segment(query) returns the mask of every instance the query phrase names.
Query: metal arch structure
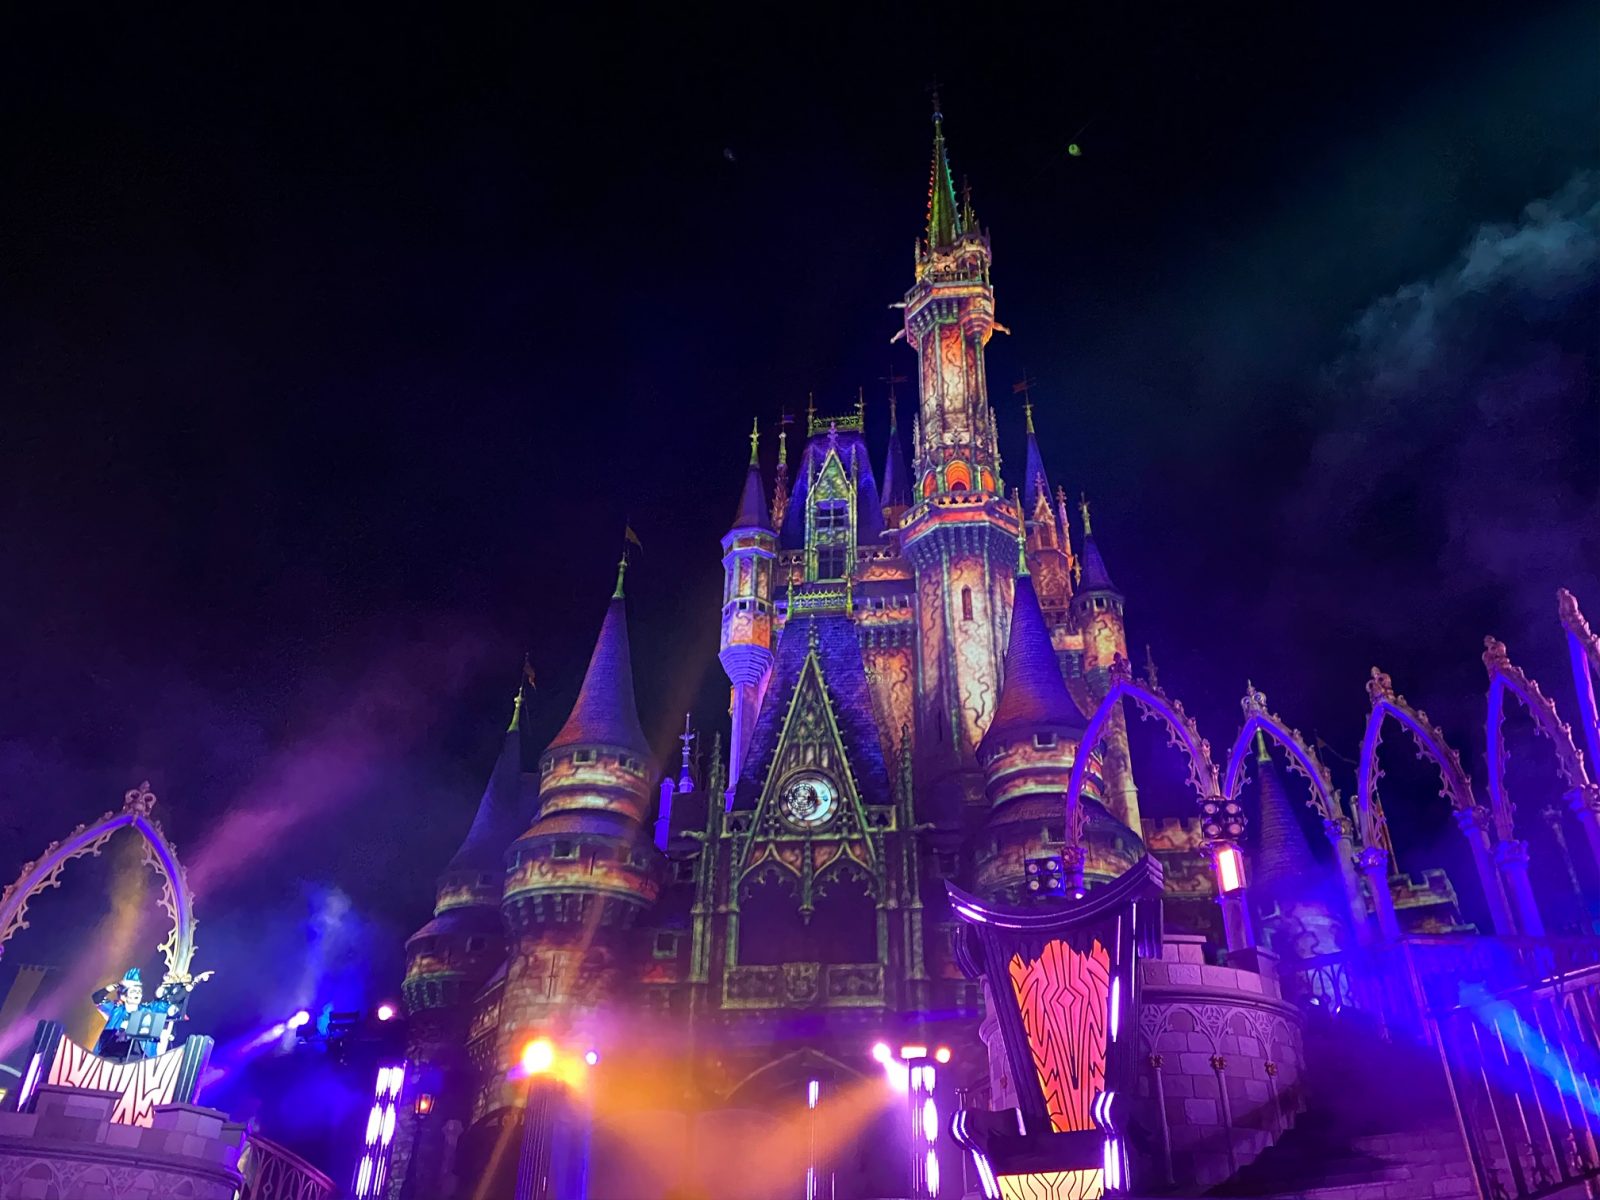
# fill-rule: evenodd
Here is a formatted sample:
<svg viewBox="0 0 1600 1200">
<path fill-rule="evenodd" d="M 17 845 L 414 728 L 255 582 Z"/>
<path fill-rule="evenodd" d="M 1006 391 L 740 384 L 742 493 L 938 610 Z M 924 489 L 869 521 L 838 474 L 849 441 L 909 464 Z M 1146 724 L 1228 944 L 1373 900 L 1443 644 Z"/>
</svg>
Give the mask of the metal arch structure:
<svg viewBox="0 0 1600 1200">
<path fill-rule="evenodd" d="M 1247 681 L 1245 696 L 1240 700 L 1245 720 L 1226 760 L 1222 794 L 1232 799 L 1239 795 L 1250 745 L 1257 731 L 1270 736 L 1287 751 L 1290 768 L 1308 781 L 1312 797 L 1305 802 L 1326 821 L 1338 822 L 1343 816 L 1339 792 L 1334 788 L 1329 771 L 1298 731 L 1287 726 L 1279 716 L 1268 709 L 1265 695 Z"/>
<path fill-rule="evenodd" d="M 1418 758 L 1432 758 L 1439 771 L 1441 783 L 1440 795 L 1448 799 L 1456 813 L 1473 813 L 1479 810 L 1469 780 L 1458 755 L 1424 711 L 1413 707 L 1394 687 L 1390 675 L 1373 666 L 1367 686 L 1370 709 L 1358 764 L 1357 829 L 1364 847 L 1388 850 L 1390 846 L 1386 825 L 1376 794 L 1376 782 L 1383 773 L 1376 762 L 1385 719 L 1393 717 L 1410 733 L 1418 749 Z"/>
<path fill-rule="evenodd" d="M 1566 633 L 1573 679 L 1591 761 L 1600 771 L 1600 709 L 1596 697 L 1596 679 L 1600 677 L 1600 637 L 1595 634 L 1580 610 L 1575 595 L 1563 588 L 1557 591 L 1558 617 Z M 1600 799 L 1592 792 L 1584 799 L 1591 811 L 1600 806 Z"/>
<path fill-rule="evenodd" d="M 30 901 L 44 889 L 60 887 L 61 874 L 69 862 L 85 856 L 98 856 L 113 835 L 125 828 L 133 828 L 143 839 L 145 864 L 156 869 L 164 881 L 159 903 L 172 921 L 172 928 L 160 948 L 169 978 L 188 978 L 195 947 L 195 924 L 194 907 L 184 868 L 157 821 L 151 815 L 157 799 L 147 781 L 126 793 L 120 812 L 107 812 L 93 825 L 80 825 L 64 839 L 50 844 L 38 859 L 25 863 L 17 880 L 0 893 L 0 957 L 9 938 L 29 925 L 26 914 Z"/>
<path fill-rule="evenodd" d="M 1358 762 L 1357 826 L 1363 846 L 1359 864 L 1367 875 L 1382 933 L 1392 941 L 1400 934 L 1387 883 L 1388 867 L 1393 848 L 1376 790 L 1377 779 L 1383 774 L 1376 760 L 1385 722 L 1393 718 L 1412 736 L 1419 758 L 1432 758 L 1439 772 L 1442 797 L 1448 799 L 1471 850 L 1496 934 L 1508 937 L 1516 932 L 1506 894 L 1494 862 L 1494 851 L 1489 832 L 1492 821 L 1490 811 L 1478 803 L 1457 752 L 1423 710 L 1413 707 L 1394 687 L 1390 675 L 1373 666 L 1367 685 L 1370 711 Z"/>
<path fill-rule="evenodd" d="M 1134 701 L 1143 720 L 1160 719 L 1166 723 L 1169 745 L 1185 750 L 1189 768 L 1189 782 L 1202 805 L 1222 795 L 1219 773 L 1210 755 L 1210 742 L 1201 735 L 1195 722 L 1185 711 L 1181 702 L 1170 698 L 1152 681 L 1147 684 L 1134 680 L 1127 659 L 1118 654 L 1110 667 L 1112 685 L 1090 719 L 1074 762 L 1066 799 L 1066 823 L 1069 848 L 1081 849 L 1084 826 L 1081 798 L 1091 754 L 1104 736 L 1114 711 L 1124 699 Z"/>
<path fill-rule="evenodd" d="M 1230 751 L 1224 776 L 1224 795 L 1231 800 L 1238 800 L 1251 743 L 1258 732 L 1271 737 L 1287 752 L 1290 768 L 1307 780 L 1311 792 L 1305 803 L 1322 817 L 1322 828 L 1331 846 L 1353 932 L 1366 930 L 1367 909 L 1357 874 L 1351 821 L 1347 818 L 1328 769 L 1299 731 L 1290 727 L 1267 706 L 1266 695 L 1247 681 L 1245 694 L 1240 703 L 1245 720 Z"/>
<path fill-rule="evenodd" d="M 1582 752 L 1573 740 L 1570 724 L 1561 721 L 1554 701 L 1543 693 L 1538 683 L 1511 661 L 1505 644 L 1492 637 L 1485 637 L 1483 659 L 1488 676 L 1486 740 L 1490 798 L 1498 835 L 1505 841 L 1513 838 L 1514 806 L 1506 790 L 1504 776 L 1508 752 L 1505 746 L 1503 726 L 1507 693 L 1515 697 L 1532 718 L 1537 731 L 1553 744 L 1559 773 L 1569 789 L 1581 796 L 1588 793 L 1592 785 Z"/>
</svg>

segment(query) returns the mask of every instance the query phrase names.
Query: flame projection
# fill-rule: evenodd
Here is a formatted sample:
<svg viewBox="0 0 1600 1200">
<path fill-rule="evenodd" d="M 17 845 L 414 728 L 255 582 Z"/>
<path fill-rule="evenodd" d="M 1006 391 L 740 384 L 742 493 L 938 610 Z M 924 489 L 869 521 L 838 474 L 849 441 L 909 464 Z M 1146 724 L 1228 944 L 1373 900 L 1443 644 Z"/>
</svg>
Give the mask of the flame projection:
<svg viewBox="0 0 1600 1200">
<path fill-rule="evenodd" d="M 1021 954 L 1013 955 L 1008 970 L 1053 1130 L 1061 1133 L 1095 1128 L 1090 1109 L 1095 1098 L 1104 1091 L 1111 987 L 1110 954 L 1097 938 L 1084 953 L 1074 951 L 1065 941 L 1046 942 L 1040 957 L 1026 962 Z"/>
</svg>

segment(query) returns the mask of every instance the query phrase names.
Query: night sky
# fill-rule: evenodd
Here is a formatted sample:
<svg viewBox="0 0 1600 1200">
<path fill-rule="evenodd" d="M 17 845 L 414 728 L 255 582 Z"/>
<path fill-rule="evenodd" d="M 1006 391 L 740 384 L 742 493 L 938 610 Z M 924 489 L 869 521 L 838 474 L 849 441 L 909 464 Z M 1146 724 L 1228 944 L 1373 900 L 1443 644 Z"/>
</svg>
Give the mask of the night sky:
<svg viewBox="0 0 1600 1200">
<path fill-rule="evenodd" d="M 735 507 L 753 416 L 769 435 L 781 410 L 847 411 L 863 386 L 874 445 L 886 435 L 885 377 L 914 363 L 893 336 L 926 198 L 930 85 L 940 85 L 953 164 L 993 236 L 998 316 L 1013 332 L 990 343 L 990 383 L 1010 464 L 1021 462 L 1021 412 L 1009 385 L 1030 373 L 1048 470 L 1094 500 L 1098 542 L 1128 601 L 1130 635 L 1219 745 L 1231 741 L 1247 676 L 1291 722 L 1353 758 L 1373 662 L 1438 719 L 1482 780 L 1482 635 L 1495 632 L 1573 715 L 1553 591 L 1568 585 L 1600 620 L 1600 162 L 1595 5 L 1088 5 L 1043 18 L 994 7 L 737 9 L 716 17 L 663 5 L 601 17 L 541 6 L 169 10 L 11 6 L 0 28 L 0 395 L 0 877 L 147 777 L 200 890 L 200 966 L 219 967 L 208 1017 L 221 1028 L 334 995 L 354 1005 L 397 990 L 400 939 L 426 917 L 435 875 L 465 828 L 500 740 L 525 651 L 537 670 L 530 749 L 565 718 L 611 587 L 625 519 L 645 544 L 628 581 L 642 717 L 664 754 L 690 706 L 708 728 L 724 719 L 725 683 L 715 659 L 720 537 Z M 1443 804 L 1405 751 L 1390 747 L 1390 815 L 1407 866 L 1458 862 Z M 101 916 L 111 863 L 96 864 L 48 899 L 5 961 L 71 962 L 73 929 Z M 1136 756 L 1148 811 L 1190 812 L 1177 765 L 1148 728 Z M 1542 801 L 1556 785 L 1520 729 L 1513 786 Z"/>
</svg>

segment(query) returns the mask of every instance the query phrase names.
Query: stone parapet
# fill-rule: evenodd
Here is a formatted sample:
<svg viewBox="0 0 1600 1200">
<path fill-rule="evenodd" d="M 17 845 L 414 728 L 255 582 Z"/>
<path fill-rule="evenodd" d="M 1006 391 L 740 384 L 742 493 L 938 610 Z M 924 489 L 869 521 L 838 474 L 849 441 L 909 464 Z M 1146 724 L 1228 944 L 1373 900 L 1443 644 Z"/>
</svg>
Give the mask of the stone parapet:
<svg viewBox="0 0 1600 1200">
<path fill-rule="evenodd" d="M 182 1197 L 186 1200 L 234 1200 L 243 1182 L 238 1166 L 245 1132 L 219 1111 L 186 1104 L 157 1105 L 151 1128 L 112 1123 L 110 1118 L 120 1094 L 45 1085 L 38 1090 L 33 1111 L 0 1113 L 0 1197 L 10 1200 L 148 1200 Z"/>
<path fill-rule="evenodd" d="M 1137 1090 L 1141 1123 L 1151 1132 L 1152 1157 L 1142 1165 L 1150 1187 L 1207 1188 L 1235 1174 L 1290 1129 L 1304 1107 L 1302 1021 L 1298 1010 L 1283 1000 L 1270 953 L 1258 950 L 1257 957 L 1234 955 L 1228 966 L 1206 963 L 1203 938 L 1168 934 L 1159 959 L 1141 962 L 1140 1029 L 1144 1059 Z"/>
</svg>

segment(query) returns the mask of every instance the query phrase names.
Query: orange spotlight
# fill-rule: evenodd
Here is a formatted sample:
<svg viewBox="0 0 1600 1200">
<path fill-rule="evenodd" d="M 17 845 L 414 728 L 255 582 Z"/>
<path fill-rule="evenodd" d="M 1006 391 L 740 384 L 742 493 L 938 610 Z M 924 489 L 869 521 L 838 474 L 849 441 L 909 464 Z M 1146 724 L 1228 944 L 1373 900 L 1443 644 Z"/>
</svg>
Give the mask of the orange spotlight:
<svg viewBox="0 0 1600 1200">
<path fill-rule="evenodd" d="M 531 1076 L 549 1072 L 554 1064 L 555 1056 L 554 1046 L 549 1039 L 540 1037 L 531 1041 L 524 1046 L 520 1060 L 523 1071 Z"/>
<path fill-rule="evenodd" d="M 935 1060 L 940 1064 L 946 1064 L 951 1060 L 952 1052 L 948 1046 L 939 1046 L 934 1053 Z"/>
</svg>

